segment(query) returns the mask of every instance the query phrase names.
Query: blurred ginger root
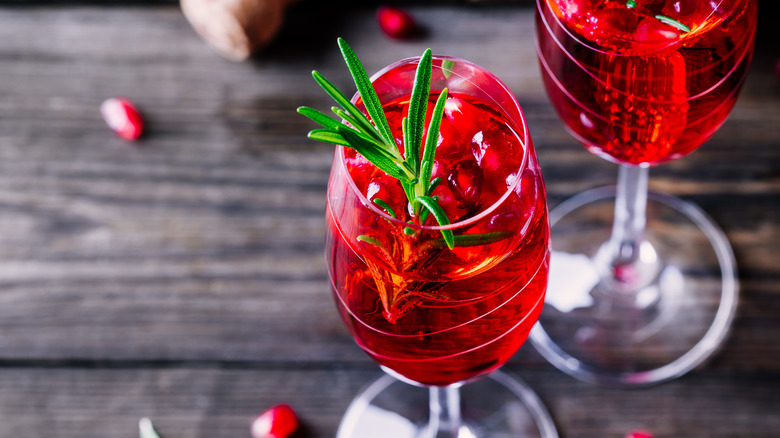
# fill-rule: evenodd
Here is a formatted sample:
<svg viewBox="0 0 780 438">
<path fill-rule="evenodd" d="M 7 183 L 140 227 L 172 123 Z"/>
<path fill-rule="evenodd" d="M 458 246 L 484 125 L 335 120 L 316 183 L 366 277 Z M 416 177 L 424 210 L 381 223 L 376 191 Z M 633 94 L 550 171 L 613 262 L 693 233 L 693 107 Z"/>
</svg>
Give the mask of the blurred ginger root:
<svg viewBox="0 0 780 438">
<path fill-rule="evenodd" d="M 273 38 L 281 27 L 285 8 L 292 0 L 180 0 L 180 5 L 184 15 L 199 35 L 222 55 L 227 58 L 236 61 L 242 61 L 248 58 L 256 51 L 266 46 Z"/>
</svg>

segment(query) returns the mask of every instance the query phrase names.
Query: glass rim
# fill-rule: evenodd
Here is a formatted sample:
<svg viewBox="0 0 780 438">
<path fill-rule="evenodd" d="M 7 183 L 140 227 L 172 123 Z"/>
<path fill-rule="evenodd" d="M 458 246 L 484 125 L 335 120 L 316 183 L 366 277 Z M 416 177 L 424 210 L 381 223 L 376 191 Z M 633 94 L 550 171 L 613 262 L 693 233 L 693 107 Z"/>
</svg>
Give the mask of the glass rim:
<svg viewBox="0 0 780 438">
<path fill-rule="evenodd" d="M 545 17 L 543 11 L 549 11 L 554 18 L 556 24 L 567 33 L 570 37 L 581 45 L 591 50 L 610 55 L 627 57 L 636 56 L 645 56 L 667 50 L 671 47 L 683 43 L 689 39 L 699 36 L 700 33 L 692 31 L 669 43 L 655 49 L 640 53 L 632 54 L 634 53 L 627 54 L 612 50 L 608 50 L 597 45 L 593 42 L 586 39 L 570 30 L 552 10 L 551 12 L 548 2 L 556 0 L 536 0 L 537 9 L 543 22 L 548 28 L 549 33 L 557 40 L 549 27 L 548 21 Z M 717 6 L 712 10 L 701 23 L 707 23 L 715 13 L 716 11 L 725 0 L 718 0 Z M 634 41 L 627 38 L 616 38 L 617 40 L 629 42 Z M 736 7 L 728 12 L 729 17 L 737 9 Z M 742 0 L 742 2 L 747 2 L 752 0 Z"/>
<path fill-rule="evenodd" d="M 345 173 L 349 189 L 355 193 L 362 204 L 374 213 L 394 224 L 416 230 L 429 230 L 433 231 L 452 230 L 468 226 L 481 220 L 488 216 L 504 203 L 520 182 L 522 172 L 527 168 L 530 157 L 530 145 L 528 127 L 525 116 L 519 103 L 514 95 L 504 83 L 488 70 L 470 61 L 451 56 L 433 54 L 433 60 L 450 60 L 466 64 L 475 68 L 488 77 L 511 98 L 511 103 L 517 111 L 520 117 L 519 123 L 523 127 L 524 135 L 520 136 L 512 125 L 506 125 L 521 143 L 523 148 L 523 157 L 517 172 L 517 177 L 498 199 L 477 214 L 466 219 L 444 225 L 423 225 L 404 222 L 388 214 L 372 202 L 359 190 L 346 165 L 344 152 L 347 147 L 339 145 L 336 147 L 337 161 L 341 169 Z M 388 65 L 370 76 L 371 83 L 389 71 L 401 65 L 418 62 L 421 57 L 417 56 L 402 59 Z M 483 89 L 472 81 L 458 73 L 440 66 L 435 65 L 432 67 L 446 70 L 472 84 L 475 88 Z M 494 100 L 491 95 L 492 103 L 506 113 L 504 107 Z M 355 93 L 352 99 L 353 103 L 360 93 Z M 508 116 L 509 120 L 515 121 Z"/>
</svg>

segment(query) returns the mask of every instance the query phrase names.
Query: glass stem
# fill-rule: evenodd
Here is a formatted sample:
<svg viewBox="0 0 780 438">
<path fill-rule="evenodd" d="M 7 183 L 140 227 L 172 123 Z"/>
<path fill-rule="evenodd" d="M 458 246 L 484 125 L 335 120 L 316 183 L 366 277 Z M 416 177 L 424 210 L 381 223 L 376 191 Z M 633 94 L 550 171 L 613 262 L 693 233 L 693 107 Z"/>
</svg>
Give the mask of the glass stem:
<svg viewBox="0 0 780 438">
<path fill-rule="evenodd" d="M 648 177 L 649 169 L 645 167 L 621 165 L 619 171 L 616 194 L 614 220 L 612 232 L 609 244 L 613 268 L 633 264 L 638 259 L 640 245 L 643 241 L 646 222 L 646 211 L 648 191 Z"/>
<path fill-rule="evenodd" d="M 430 407 L 429 432 L 428 436 L 438 438 L 454 438 L 458 437 L 462 425 L 460 391 L 459 386 L 454 385 L 443 387 L 429 387 L 430 397 L 429 401 Z"/>
</svg>

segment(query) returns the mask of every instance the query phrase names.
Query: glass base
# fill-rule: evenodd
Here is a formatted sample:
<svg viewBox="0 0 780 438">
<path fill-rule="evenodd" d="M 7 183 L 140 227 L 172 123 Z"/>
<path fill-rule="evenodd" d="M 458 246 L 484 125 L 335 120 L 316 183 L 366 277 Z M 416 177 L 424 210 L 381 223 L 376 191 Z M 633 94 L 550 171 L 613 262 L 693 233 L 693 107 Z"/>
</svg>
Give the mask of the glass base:
<svg viewBox="0 0 780 438">
<path fill-rule="evenodd" d="M 723 341 L 735 313 L 738 293 L 738 284 L 733 253 L 724 233 L 697 207 L 676 197 L 651 192 L 648 196 L 646 237 L 640 246 L 638 259 L 628 272 L 618 272 L 604 260 L 605 244 L 609 239 L 614 214 L 615 187 L 604 187 L 584 192 L 566 201 L 551 212 L 553 254 L 551 260 L 550 277 L 544 311 L 529 337 L 537 350 L 557 368 L 583 381 L 628 386 L 648 385 L 679 377 L 705 361 Z"/>
<path fill-rule="evenodd" d="M 558 437 L 552 418 L 536 394 L 523 383 L 500 372 L 495 372 L 488 376 L 460 387 L 462 422 L 449 436 L 460 438 L 502 438 L 531 437 L 554 438 Z M 400 381 L 389 375 L 385 375 L 367 387 L 353 400 L 344 417 L 338 431 L 337 438 L 430 438 L 442 436 L 436 434 L 435 416 L 430 415 L 429 388 L 414 386 Z"/>
</svg>

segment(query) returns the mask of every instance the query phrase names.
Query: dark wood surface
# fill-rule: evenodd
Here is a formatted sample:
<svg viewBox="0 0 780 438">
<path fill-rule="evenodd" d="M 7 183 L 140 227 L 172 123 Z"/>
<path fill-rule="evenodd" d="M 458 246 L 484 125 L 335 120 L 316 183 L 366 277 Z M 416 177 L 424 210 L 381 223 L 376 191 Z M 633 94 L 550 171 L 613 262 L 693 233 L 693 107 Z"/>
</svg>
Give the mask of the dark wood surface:
<svg viewBox="0 0 780 438">
<path fill-rule="evenodd" d="M 315 67 L 346 90 L 351 85 L 335 44 L 336 35 L 348 39 L 371 72 L 401 57 L 418 55 L 426 47 L 474 61 L 499 75 L 514 91 L 527 114 L 553 205 L 583 189 L 613 182 L 616 167 L 589 154 L 565 132 L 543 93 L 535 58 L 531 8 L 522 4 L 409 6 L 428 31 L 424 39 L 408 42 L 388 41 L 375 26 L 373 6 L 344 8 L 338 16 L 319 1 L 295 4 L 274 44 L 249 62 L 235 63 L 220 58 L 197 37 L 174 4 L 134 6 L 66 5 L 61 2 L 41 8 L 24 2 L 0 9 L 0 438 L 53 437 L 136 437 L 138 418 L 149 415 L 165 438 L 247 437 L 253 415 L 278 402 L 294 405 L 305 427 L 301 436 L 332 437 L 352 396 L 381 373 L 346 334 L 331 301 L 323 258 L 324 194 L 333 149 L 305 139 L 310 123 L 293 112 L 298 105 L 330 106 L 308 73 Z M 548 365 L 528 344 L 504 368 L 529 382 L 549 408 L 563 437 L 620 437 L 631 428 L 648 428 L 659 437 L 780 437 L 780 79 L 774 72 L 779 35 L 767 19 L 747 84 L 729 120 L 708 144 L 690 156 L 651 171 L 651 186 L 694 201 L 723 226 L 735 249 L 743 292 L 732 332 L 718 354 L 704 366 L 675 381 L 647 389 L 627 391 L 577 382 Z M 103 98 L 126 95 L 139 105 L 149 126 L 146 137 L 131 145 L 111 135 L 97 111 Z"/>
</svg>

